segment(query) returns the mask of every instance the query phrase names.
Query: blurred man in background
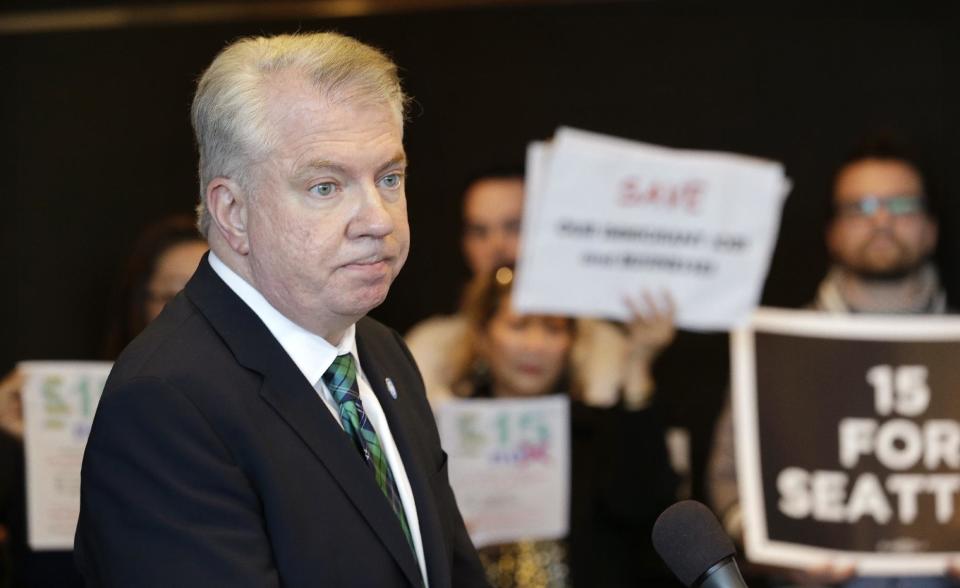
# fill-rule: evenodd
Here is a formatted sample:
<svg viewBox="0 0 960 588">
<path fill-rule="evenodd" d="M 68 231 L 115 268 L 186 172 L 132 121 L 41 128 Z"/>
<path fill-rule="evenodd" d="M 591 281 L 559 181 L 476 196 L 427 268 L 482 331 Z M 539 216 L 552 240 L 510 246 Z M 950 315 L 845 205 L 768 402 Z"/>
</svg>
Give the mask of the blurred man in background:
<svg viewBox="0 0 960 588">
<path fill-rule="evenodd" d="M 946 298 L 932 256 L 937 245 L 938 225 L 931 209 L 930 191 L 920 167 L 911 154 L 888 137 L 877 137 L 866 141 L 850 154 L 835 172 L 833 186 L 833 213 L 824 235 L 832 265 L 819 287 L 811 308 L 832 313 L 943 314 L 947 312 Z M 714 508 L 732 537 L 742 539 L 742 524 L 737 487 L 732 416 L 729 403 L 719 420 L 710 466 L 710 493 Z M 792 582 L 812 585 L 843 582 L 850 587 L 897 586 L 915 588 L 953 585 L 950 580 L 942 578 L 921 578 L 901 579 L 893 583 L 891 578 L 852 578 L 853 569 L 828 566 L 822 569 L 808 570 L 792 575 Z"/>
</svg>

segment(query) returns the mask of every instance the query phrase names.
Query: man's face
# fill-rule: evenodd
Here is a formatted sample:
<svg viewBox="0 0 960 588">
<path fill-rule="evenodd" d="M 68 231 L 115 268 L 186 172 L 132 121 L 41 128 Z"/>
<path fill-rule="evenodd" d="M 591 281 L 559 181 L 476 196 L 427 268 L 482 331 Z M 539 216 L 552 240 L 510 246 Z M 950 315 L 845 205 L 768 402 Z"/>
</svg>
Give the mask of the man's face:
<svg viewBox="0 0 960 588">
<path fill-rule="evenodd" d="M 497 267 L 516 261 L 523 204 L 523 180 L 519 178 L 490 178 L 480 180 L 472 184 L 465 193 L 463 247 L 468 266 L 474 275 L 482 275 L 490 272 Z"/>
<path fill-rule="evenodd" d="M 827 244 L 834 261 L 860 276 L 877 279 L 899 279 L 921 266 L 936 247 L 937 226 L 924 210 L 922 203 L 924 189 L 921 177 L 911 165 L 895 159 L 867 159 L 851 163 L 838 174 L 834 188 L 835 216 L 828 230 Z"/>
<path fill-rule="evenodd" d="M 246 214 L 246 226 L 249 239 L 249 265 L 254 285 L 275 307 L 293 321 L 337 344 L 343 330 L 385 299 L 390 285 L 405 261 L 409 247 L 404 181 L 406 163 L 402 143 L 402 119 L 389 105 L 333 101 L 319 97 L 317 91 L 301 81 L 288 79 L 276 85 L 268 99 L 268 124 L 277 137 L 276 148 L 256 167 L 254 186 Z"/>
</svg>

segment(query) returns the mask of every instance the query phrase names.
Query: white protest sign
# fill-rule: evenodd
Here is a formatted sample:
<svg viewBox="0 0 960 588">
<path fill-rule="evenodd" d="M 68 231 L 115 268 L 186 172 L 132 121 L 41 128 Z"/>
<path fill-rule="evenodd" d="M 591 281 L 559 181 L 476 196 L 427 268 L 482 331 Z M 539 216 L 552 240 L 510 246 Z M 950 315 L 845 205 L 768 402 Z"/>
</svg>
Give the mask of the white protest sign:
<svg viewBox="0 0 960 588">
<path fill-rule="evenodd" d="M 529 148 L 524 223 L 513 302 L 518 311 L 629 319 L 623 296 L 638 296 L 643 289 L 655 295 L 668 291 L 678 307 L 676 322 L 680 327 L 695 330 L 725 330 L 745 320 L 758 302 L 779 227 L 780 213 L 789 185 L 780 163 L 731 154 L 668 149 L 562 127 L 551 143 L 535 143 Z"/>
<path fill-rule="evenodd" d="M 757 562 L 804 569 L 839 560 L 854 563 L 860 575 L 937 575 L 945 573 L 949 561 L 960 554 L 960 400 L 960 364 L 960 317 L 835 315 L 808 311 L 759 309 L 749 326 L 736 330 L 732 341 L 733 395 L 738 482 L 747 558 Z"/>
<path fill-rule="evenodd" d="M 80 473 L 83 454 L 96 407 L 112 364 L 108 362 L 80 362 L 30 361 L 18 363 L 18 367 L 26 376 L 22 393 L 25 425 L 24 438 L 27 477 L 28 543 L 33 550 L 72 550 L 80 503 Z"/>
<path fill-rule="evenodd" d="M 570 459 L 569 452 L 569 401 L 564 395 L 529 399 L 483 399 L 449 400 L 438 409 L 437 417 L 442 443 L 449 457 L 448 466 L 450 482 L 471 538 L 477 547 L 523 540 L 557 539 L 566 536 L 569 526 Z"/>
</svg>

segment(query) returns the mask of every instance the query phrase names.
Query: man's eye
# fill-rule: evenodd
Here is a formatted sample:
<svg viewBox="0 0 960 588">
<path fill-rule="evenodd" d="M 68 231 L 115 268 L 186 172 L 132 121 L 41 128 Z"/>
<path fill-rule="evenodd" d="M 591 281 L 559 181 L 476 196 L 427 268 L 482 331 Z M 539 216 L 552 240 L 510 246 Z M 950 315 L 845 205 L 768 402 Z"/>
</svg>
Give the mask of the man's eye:
<svg viewBox="0 0 960 588">
<path fill-rule="evenodd" d="M 335 191 L 336 187 L 333 182 L 324 182 L 312 186 L 309 190 L 310 192 L 320 196 L 329 196 Z"/>
<path fill-rule="evenodd" d="M 468 237 L 477 239 L 486 238 L 489 232 L 488 228 L 486 226 L 478 225 L 467 225 L 464 230 Z"/>
<path fill-rule="evenodd" d="M 402 180 L 402 175 L 399 173 L 393 173 L 385 176 L 381 179 L 381 184 L 388 188 L 394 188 L 399 186 Z"/>
</svg>

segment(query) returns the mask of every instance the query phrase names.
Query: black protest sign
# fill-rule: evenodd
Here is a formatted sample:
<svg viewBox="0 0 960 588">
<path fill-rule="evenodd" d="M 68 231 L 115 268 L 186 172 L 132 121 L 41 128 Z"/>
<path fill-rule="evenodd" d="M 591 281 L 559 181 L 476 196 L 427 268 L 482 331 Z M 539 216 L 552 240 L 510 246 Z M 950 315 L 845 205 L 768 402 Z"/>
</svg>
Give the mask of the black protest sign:
<svg viewBox="0 0 960 588">
<path fill-rule="evenodd" d="M 749 556 L 774 563 L 808 564 L 823 556 L 851 556 L 876 568 L 912 572 L 897 561 L 925 555 L 924 568 L 938 570 L 934 555 L 960 551 L 960 328 L 957 319 L 830 317 L 822 314 L 775 312 L 773 321 L 764 321 L 765 312 L 760 312 L 751 332 L 738 334 L 741 348 L 733 353 L 743 355 L 745 336 L 752 345 L 750 361 L 739 360 L 738 386 L 754 389 L 737 391 L 738 456 Z"/>
</svg>

